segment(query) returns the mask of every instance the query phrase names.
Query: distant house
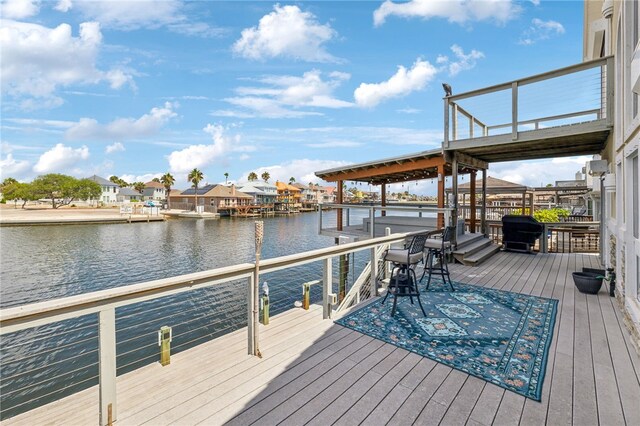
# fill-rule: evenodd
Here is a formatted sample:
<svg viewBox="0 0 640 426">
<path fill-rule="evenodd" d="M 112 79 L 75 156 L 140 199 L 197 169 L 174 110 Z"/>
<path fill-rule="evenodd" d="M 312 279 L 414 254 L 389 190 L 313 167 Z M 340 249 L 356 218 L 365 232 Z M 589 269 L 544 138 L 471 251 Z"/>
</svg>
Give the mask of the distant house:
<svg viewBox="0 0 640 426">
<path fill-rule="evenodd" d="M 313 207 L 317 204 L 316 195 L 312 187 L 299 183 L 294 183 L 291 185 L 297 188 L 301 191 L 301 202 L 304 207 Z"/>
<path fill-rule="evenodd" d="M 231 210 L 237 207 L 251 205 L 253 201 L 253 197 L 236 189 L 235 185 L 227 186 L 219 184 L 210 184 L 198 188 L 197 193 L 197 199 L 198 205 L 208 207 L 206 210 L 218 211 L 219 210 Z M 183 191 L 179 194 L 174 195 L 174 190 L 170 196 L 170 204 L 172 208 L 188 210 L 194 209 L 195 204 L 196 192 L 193 187 Z"/>
<path fill-rule="evenodd" d="M 326 186 L 328 187 L 322 187 L 324 188 L 324 192 L 322 194 L 322 202 L 325 203 L 335 203 L 336 201 L 336 187 Z"/>
<path fill-rule="evenodd" d="M 166 190 L 163 184 L 159 182 L 152 181 L 145 183 L 145 187 L 143 191 L 143 200 L 164 201 L 166 198 Z"/>
<path fill-rule="evenodd" d="M 275 185 L 270 184 L 263 182 L 250 182 L 246 183 L 240 184 L 237 187 L 238 190 L 253 197 L 253 205 L 267 205 L 276 203 L 277 194 L 277 190 Z"/>
<path fill-rule="evenodd" d="M 88 179 L 93 181 L 100 185 L 102 190 L 101 194 L 97 200 L 106 204 L 113 203 L 117 202 L 117 194 L 119 187 L 118 185 L 104 178 L 94 175 L 88 178 Z"/>
<path fill-rule="evenodd" d="M 278 181 L 276 181 L 277 194 L 275 210 L 278 211 L 293 211 L 302 207 L 301 190 L 295 186 Z"/>
<path fill-rule="evenodd" d="M 319 204 L 323 202 L 323 197 L 326 192 L 325 188 L 321 186 L 318 184 L 310 184 L 309 187 L 313 194 L 313 197 L 316 204 Z"/>
<path fill-rule="evenodd" d="M 117 196 L 117 202 L 137 201 L 141 201 L 141 193 L 130 187 L 123 187 L 118 190 Z"/>
</svg>

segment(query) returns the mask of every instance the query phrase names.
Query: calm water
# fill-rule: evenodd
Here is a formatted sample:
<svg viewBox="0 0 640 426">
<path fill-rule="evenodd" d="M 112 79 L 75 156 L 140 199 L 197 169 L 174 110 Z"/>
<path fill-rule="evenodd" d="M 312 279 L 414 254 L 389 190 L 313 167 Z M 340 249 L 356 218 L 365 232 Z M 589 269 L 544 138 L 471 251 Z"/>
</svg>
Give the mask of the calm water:
<svg viewBox="0 0 640 426">
<path fill-rule="evenodd" d="M 0 228 L 0 306 L 9 307 L 242 263 L 254 260 L 254 219 L 222 219 L 218 220 L 172 220 L 160 223 L 24 227 Z M 87 316 L 9 335 L 1 341 L 0 402 L 3 419 L 97 383 L 97 315 Z M 116 309 L 118 375 L 158 360 L 157 332 L 164 324 L 173 327 L 172 353 L 176 353 L 246 325 L 246 280 L 167 297 Z M 317 214 L 308 213 L 286 217 L 264 218 L 263 259 L 331 246 L 334 239 L 317 235 Z M 294 301 L 301 299 L 301 283 L 322 278 L 322 264 L 316 263 L 260 276 L 269 283 L 272 315 L 291 308 Z M 366 259 L 358 255 L 351 261 L 350 280 L 356 278 Z M 321 286 L 312 286 L 312 301 L 320 298 Z M 335 215 L 325 215 L 325 222 Z"/>
</svg>

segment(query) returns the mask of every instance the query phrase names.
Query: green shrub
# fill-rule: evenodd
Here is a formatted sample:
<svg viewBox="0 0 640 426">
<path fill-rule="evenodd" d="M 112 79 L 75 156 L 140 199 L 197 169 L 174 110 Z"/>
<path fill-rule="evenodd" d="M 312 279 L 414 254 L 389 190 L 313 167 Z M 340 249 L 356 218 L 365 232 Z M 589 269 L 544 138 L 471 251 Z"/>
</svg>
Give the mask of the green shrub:
<svg viewBox="0 0 640 426">
<path fill-rule="evenodd" d="M 6 199 L 2 198 L 1 200 L 0 198 L 0 204 L 6 204 Z"/>
<path fill-rule="evenodd" d="M 559 222 L 561 218 L 566 218 L 569 214 L 568 210 L 563 209 L 559 208 L 555 208 L 551 209 L 546 209 L 538 210 L 534 212 L 533 216 L 537 221 L 542 222 Z"/>
</svg>

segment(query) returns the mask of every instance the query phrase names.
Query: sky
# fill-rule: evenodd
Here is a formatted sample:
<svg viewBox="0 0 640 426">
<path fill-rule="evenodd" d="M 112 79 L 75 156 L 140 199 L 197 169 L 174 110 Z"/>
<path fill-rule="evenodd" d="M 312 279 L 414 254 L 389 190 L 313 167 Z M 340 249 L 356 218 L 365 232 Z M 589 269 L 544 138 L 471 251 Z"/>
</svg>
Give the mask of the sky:
<svg viewBox="0 0 640 426">
<path fill-rule="evenodd" d="M 234 182 L 244 182 L 250 172 L 269 172 L 272 180 L 324 183 L 314 175 L 314 171 L 440 148 L 443 137 L 443 82 L 449 83 L 456 94 L 575 64 L 582 60 L 583 3 L 579 1 L 508 0 L 320 1 L 311 2 L 147 0 L 143 1 L 3 0 L 0 6 L 1 147 L 0 176 L 26 181 L 47 173 L 63 173 L 78 177 L 115 175 L 128 181 L 148 181 L 170 171 L 178 188 L 188 188 L 186 177 L 191 168 L 201 169 L 207 183 Z M 491 164 L 488 175 L 534 186 L 572 178 L 589 158 L 573 157 L 560 159 Z M 391 187 L 429 195 L 435 193 L 434 181 L 425 181 Z"/>
</svg>

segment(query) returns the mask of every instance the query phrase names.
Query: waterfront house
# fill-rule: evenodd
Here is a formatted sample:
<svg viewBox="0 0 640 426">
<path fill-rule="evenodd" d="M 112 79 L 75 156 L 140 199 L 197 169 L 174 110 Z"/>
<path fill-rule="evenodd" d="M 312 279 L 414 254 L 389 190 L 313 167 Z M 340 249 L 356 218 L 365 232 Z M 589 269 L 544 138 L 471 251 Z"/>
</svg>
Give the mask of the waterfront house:
<svg viewBox="0 0 640 426">
<path fill-rule="evenodd" d="M 301 191 L 300 189 L 292 185 L 280 181 L 276 181 L 277 194 L 275 210 L 278 211 L 288 211 L 286 212 L 297 211 L 302 206 Z"/>
<path fill-rule="evenodd" d="M 300 190 L 300 197 L 301 203 L 303 208 L 308 209 L 315 209 L 317 203 L 316 198 L 316 194 L 313 188 L 309 186 L 305 185 L 301 183 L 293 183 L 292 185 Z"/>
<path fill-rule="evenodd" d="M 142 194 L 143 200 L 162 201 L 166 200 L 166 189 L 162 183 L 153 181 L 148 181 L 150 182 L 145 183 L 145 187 Z"/>
<path fill-rule="evenodd" d="M 247 206 L 252 204 L 253 197 L 236 189 L 235 185 L 228 186 L 220 184 L 209 184 L 198 188 L 197 193 L 198 206 L 204 206 L 204 211 L 217 212 L 221 210 L 230 212 L 235 210 L 240 206 Z M 194 209 L 196 193 L 194 188 L 190 188 L 176 195 L 170 194 L 170 203 L 172 208 L 187 210 Z"/>
<path fill-rule="evenodd" d="M 108 204 L 117 202 L 117 194 L 119 187 L 118 185 L 108 180 L 96 175 L 89 177 L 88 179 L 93 181 L 100 185 L 102 192 L 98 199 L 101 203 Z"/>
<path fill-rule="evenodd" d="M 141 201 L 142 197 L 141 193 L 130 187 L 122 187 L 121 189 L 120 187 L 116 196 L 118 202 Z"/>
<path fill-rule="evenodd" d="M 277 196 L 277 190 L 276 186 L 265 182 L 259 182 L 249 182 L 236 185 L 238 190 L 253 197 L 253 205 L 272 205 L 275 203 Z"/>
<path fill-rule="evenodd" d="M 321 193 L 322 199 L 322 203 L 335 203 L 336 201 L 336 187 L 330 186 L 325 186 L 324 188 L 323 186 L 323 190 Z"/>
<path fill-rule="evenodd" d="M 250 327 L 180 353 L 169 366 L 151 365 L 117 376 L 116 308 L 146 302 L 156 313 L 162 297 L 244 279 L 250 289 L 255 265 L 248 263 L 114 289 L 36 305 L 6 308 L 1 329 L 4 333 L 86 315 L 100 318 L 96 359 L 99 385 L 9 419 L 10 424 L 91 424 L 100 413 L 101 424 L 121 423 L 232 424 L 401 424 L 640 425 L 640 360 L 637 355 L 640 293 L 639 167 L 638 162 L 639 139 L 638 94 L 640 90 L 640 11 L 637 1 L 585 1 L 584 28 L 585 63 L 497 86 L 497 90 L 514 91 L 507 104 L 514 109 L 507 134 L 492 134 L 491 123 L 482 123 L 482 110 L 472 111 L 463 103 L 493 88 L 447 97 L 443 153 L 422 152 L 393 159 L 394 169 L 380 162 L 361 167 L 353 166 L 349 176 L 357 180 L 357 173 L 380 173 L 380 183 L 411 173 L 410 179 L 432 178 L 438 181 L 438 204 L 444 207 L 444 175 L 454 175 L 453 218 L 457 213 L 458 173 L 469 173 L 475 186 L 475 170 L 466 166 L 481 167 L 486 182 L 485 163 L 576 154 L 601 154 L 589 167 L 601 194 L 603 252 L 599 256 L 571 253 L 530 255 L 502 252 L 475 268 L 451 264 L 452 279 L 487 289 L 557 299 L 557 316 L 541 377 L 542 393 L 539 400 L 527 398 L 443 363 L 400 348 L 389 339 L 380 340 L 334 323 L 327 316 L 332 313 L 333 279 L 338 257 L 364 247 L 374 257 L 382 242 L 402 243 L 404 236 L 381 238 L 370 247 L 362 242 L 267 260 L 260 265 L 264 273 L 289 268 L 291 275 L 297 275 L 296 267 L 308 261 L 322 261 L 323 304 L 306 309 L 292 309 L 272 319 L 270 326 L 258 324 L 249 301 L 243 307 Z M 563 85 L 573 91 L 571 74 L 587 69 L 597 69 L 594 87 L 603 95 L 591 120 L 552 127 L 518 121 L 518 88 L 558 76 L 567 77 Z M 570 273 L 583 267 L 600 268 L 606 266 L 616 271 L 615 299 L 602 291 L 595 296 L 577 292 Z M 458 137 L 456 123 L 476 130 L 476 137 Z M 338 182 L 338 198 L 342 200 L 342 180 Z M 154 329 L 148 345 L 156 346 Z M 527 329 L 518 339 L 532 337 Z M 34 372 L 33 365 L 17 375 Z M 18 357 L 30 356 L 18 347 Z M 55 330 L 79 336 L 61 327 Z M 32 389 L 18 387 L 28 394 Z M 156 296 L 157 305 L 149 303 Z"/>
</svg>

